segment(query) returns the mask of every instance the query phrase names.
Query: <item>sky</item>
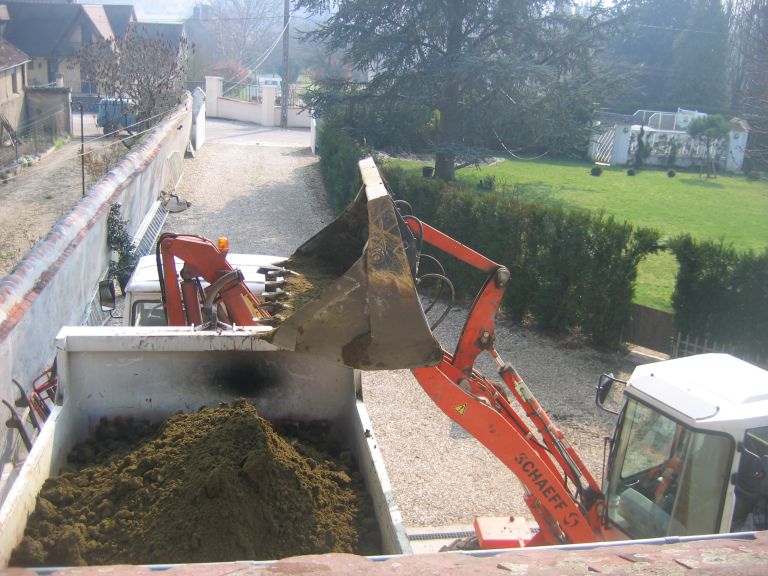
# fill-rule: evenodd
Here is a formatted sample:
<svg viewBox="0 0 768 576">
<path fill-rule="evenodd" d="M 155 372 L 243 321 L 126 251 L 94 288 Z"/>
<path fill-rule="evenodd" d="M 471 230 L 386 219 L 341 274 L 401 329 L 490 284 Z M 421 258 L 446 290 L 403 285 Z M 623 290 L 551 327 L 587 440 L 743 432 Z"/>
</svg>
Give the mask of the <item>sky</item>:
<svg viewBox="0 0 768 576">
<path fill-rule="evenodd" d="M 194 5 L 201 2 L 199 0 L 97 0 L 101 4 L 132 4 L 137 14 L 137 18 L 141 21 L 145 21 L 153 19 L 184 19 L 191 16 Z M 79 3 L 88 3 L 88 0 L 78 0 Z"/>
</svg>

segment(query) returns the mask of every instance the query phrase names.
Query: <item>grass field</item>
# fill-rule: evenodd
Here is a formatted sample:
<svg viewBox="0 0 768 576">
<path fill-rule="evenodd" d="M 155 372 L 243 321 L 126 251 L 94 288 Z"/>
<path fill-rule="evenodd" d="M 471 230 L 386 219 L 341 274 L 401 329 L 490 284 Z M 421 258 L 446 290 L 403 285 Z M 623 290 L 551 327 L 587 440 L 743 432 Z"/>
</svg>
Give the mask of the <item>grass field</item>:
<svg viewBox="0 0 768 576">
<path fill-rule="evenodd" d="M 650 169 L 641 171 L 634 177 L 628 176 L 625 169 L 607 167 L 599 178 L 590 175 L 590 164 L 570 162 L 506 160 L 480 169 L 470 167 L 457 171 L 457 180 L 462 187 L 483 193 L 478 187 L 479 180 L 494 176 L 496 189 L 524 201 L 555 205 L 568 209 L 602 210 L 618 219 L 635 225 L 656 228 L 667 238 L 688 232 L 697 239 L 723 240 L 737 249 L 761 251 L 768 247 L 768 180 L 749 181 L 742 176 L 721 175 L 712 179 L 703 178 L 696 173 L 678 172 L 674 178 L 668 177 L 665 171 Z M 674 286 L 677 264 L 673 255 L 665 252 L 648 257 L 641 265 L 635 299 L 638 303 L 664 310 L 671 310 L 670 299 Z M 407 170 L 420 171 L 421 163 L 396 161 Z"/>
</svg>

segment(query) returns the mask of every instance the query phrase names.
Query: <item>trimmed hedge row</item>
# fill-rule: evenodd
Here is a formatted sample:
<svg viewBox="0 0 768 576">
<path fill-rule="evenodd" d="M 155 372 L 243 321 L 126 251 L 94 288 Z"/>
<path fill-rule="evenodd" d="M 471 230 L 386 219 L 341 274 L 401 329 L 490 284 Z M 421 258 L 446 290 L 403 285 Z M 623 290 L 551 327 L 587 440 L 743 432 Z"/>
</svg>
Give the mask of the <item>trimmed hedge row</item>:
<svg viewBox="0 0 768 576">
<path fill-rule="evenodd" d="M 504 299 L 504 309 L 516 320 L 532 316 L 540 327 L 557 331 L 579 329 L 596 344 L 616 346 L 629 319 L 637 266 L 642 257 L 656 249 L 660 234 L 650 229 L 634 230 L 631 226 L 600 214 L 522 203 L 500 193 L 474 194 L 409 175 L 398 169 L 385 168 L 382 172 L 395 196 L 407 200 L 413 207 L 416 216 L 493 260 L 508 267 L 512 275 Z M 461 263 L 446 258 L 443 263 L 459 294 L 474 295 L 482 280 L 477 273 Z"/>
<path fill-rule="evenodd" d="M 505 295 L 504 308 L 517 321 L 532 315 L 540 327 L 557 331 L 580 330 L 598 345 L 616 345 L 629 318 L 637 266 L 643 256 L 656 249 L 659 233 L 648 229 L 637 229 L 600 214 L 569 212 L 556 208 L 522 203 L 500 193 L 474 194 L 460 191 L 450 185 L 408 174 L 398 168 L 384 168 L 382 173 L 394 196 L 408 201 L 412 205 L 414 215 L 477 251 L 509 268 L 511 279 Z M 335 127 L 326 125 L 321 135 L 321 166 L 328 191 L 337 207 L 346 205 L 356 195 L 359 177 L 355 172 L 352 186 L 347 179 L 356 169 L 356 162 L 362 155 L 360 148 L 354 155 L 349 151 L 356 144 Z M 451 258 L 440 258 L 459 295 L 473 296 L 484 280 L 477 271 Z"/>
<path fill-rule="evenodd" d="M 324 184 L 337 212 L 341 212 L 356 196 L 360 182 L 360 178 L 357 167 L 357 162 L 363 155 L 361 149 L 354 140 L 332 121 L 327 121 L 322 124 L 318 135 L 317 144 L 321 157 L 320 168 Z"/>
<path fill-rule="evenodd" d="M 760 358 L 768 357 L 768 249 L 761 254 L 750 252 L 737 252 L 733 247 L 711 241 L 697 242 L 688 235 L 681 235 L 670 241 L 669 246 L 678 260 L 679 270 L 672 302 L 675 313 L 676 329 L 685 334 L 697 335 L 710 341 L 733 346 L 745 355 Z"/>
</svg>

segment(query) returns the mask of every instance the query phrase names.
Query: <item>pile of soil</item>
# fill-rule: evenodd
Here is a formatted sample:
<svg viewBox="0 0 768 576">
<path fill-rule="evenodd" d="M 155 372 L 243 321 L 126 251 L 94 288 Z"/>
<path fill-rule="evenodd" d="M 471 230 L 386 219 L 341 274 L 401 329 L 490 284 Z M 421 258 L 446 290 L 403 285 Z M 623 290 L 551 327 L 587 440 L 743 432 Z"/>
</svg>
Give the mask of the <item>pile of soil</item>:
<svg viewBox="0 0 768 576">
<path fill-rule="evenodd" d="M 326 268 L 321 267 L 319 263 L 310 258 L 302 258 L 294 255 L 285 263 L 285 267 L 295 273 L 285 277 L 286 285 L 285 290 L 287 297 L 282 301 L 293 311 L 299 310 L 306 304 L 320 296 L 327 286 L 338 278 L 339 274 Z"/>
<path fill-rule="evenodd" d="M 73 449 L 65 472 L 45 482 L 23 540 L 11 558 L 11 566 L 44 566 L 181 563 L 276 559 L 294 555 L 336 552 L 370 555 L 380 553 L 379 536 L 369 497 L 365 494 L 347 451 L 331 456 L 326 447 L 308 443 L 307 436 L 328 436 L 316 429 L 291 428 L 300 435 L 279 434 L 245 401 L 188 414 L 178 414 L 157 425 L 125 419 L 102 422 L 92 438 Z"/>
</svg>

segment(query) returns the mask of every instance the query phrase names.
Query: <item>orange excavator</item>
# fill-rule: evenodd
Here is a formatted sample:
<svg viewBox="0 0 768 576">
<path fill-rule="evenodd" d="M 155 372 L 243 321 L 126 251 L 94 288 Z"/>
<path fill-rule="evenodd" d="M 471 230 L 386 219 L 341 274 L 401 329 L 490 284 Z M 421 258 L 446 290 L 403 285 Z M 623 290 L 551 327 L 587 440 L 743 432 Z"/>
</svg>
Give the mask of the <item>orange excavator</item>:
<svg viewBox="0 0 768 576">
<path fill-rule="evenodd" d="M 354 202 L 335 220 L 283 262 L 264 268 L 265 292 L 256 296 L 246 285 L 240 272 L 226 261 L 227 247 L 196 236 L 165 234 L 158 240 L 157 259 L 168 324 L 223 330 L 244 326 L 262 327 L 258 334 L 281 349 L 317 355 L 362 371 L 410 368 L 425 392 L 451 418 L 491 451 L 526 486 L 525 500 L 536 524 L 516 518 L 476 519 L 475 528 L 480 548 L 498 548 L 720 533 L 748 526 L 750 503 L 764 497 L 759 488 L 768 468 L 768 373 L 727 355 L 710 355 L 663 362 L 639 368 L 625 385 L 623 406 L 613 435 L 604 485 L 600 486 L 512 365 L 501 358 L 495 348 L 495 318 L 510 277 L 509 270 L 407 213 L 407 206 L 390 196 L 372 159 L 360 161 L 361 190 Z M 450 294 L 453 289 L 435 257 L 425 252 L 428 245 L 485 273 L 485 280 L 473 302 L 453 354 L 444 350 L 431 332 L 446 314 L 430 325 L 427 318 L 434 300 L 424 309 L 417 288 L 431 281 Z M 499 383 L 489 380 L 474 367 L 481 353 L 488 353 L 498 366 Z M 597 388 L 596 402 L 601 406 L 616 379 L 604 374 Z M 421 272 L 426 259 L 437 272 Z"/>
</svg>

